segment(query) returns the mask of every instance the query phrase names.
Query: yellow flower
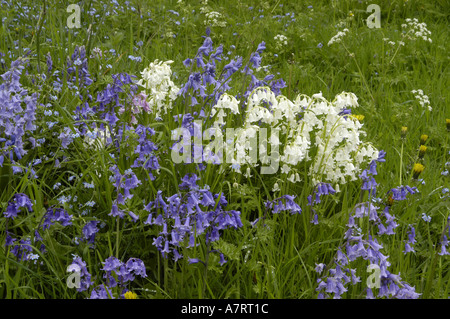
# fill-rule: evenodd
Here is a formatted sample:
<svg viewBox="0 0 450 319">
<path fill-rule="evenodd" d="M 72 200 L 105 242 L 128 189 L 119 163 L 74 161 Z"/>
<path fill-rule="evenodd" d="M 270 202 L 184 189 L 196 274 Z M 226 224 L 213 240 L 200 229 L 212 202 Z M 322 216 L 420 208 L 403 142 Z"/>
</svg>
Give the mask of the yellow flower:
<svg viewBox="0 0 450 319">
<path fill-rule="evenodd" d="M 416 179 L 417 179 L 421 172 L 423 172 L 424 168 L 424 166 L 423 165 L 419 163 L 415 163 L 413 167 L 413 178 Z"/>
<path fill-rule="evenodd" d="M 427 146 L 423 145 L 422 144 L 419 148 L 419 158 L 423 158 L 425 153 L 427 149 Z"/>
<path fill-rule="evenodd" d="M 352 113 L 351 117 L 359 121 L 360 122 L 362 122 L 364 120 L 365 116 L 363 115 L 353 115 Z"/>
<path fill-rule="evenodd" d="M 406 137 L 406 135 L 408 128 L 406 126 L 402 126 L 401 129 L 401 137 L 404 138 Z"/>
<path fill-rule="evenodd" d="M 450 131 L 450 119 L 446 119 L 446 126 L 448 131 Z"/>
<path fill-rule="evenodd" d="M 426 142 L 428 138 L 428 135 L 423 134 L 422 136 L 421 134 L 420 141 L 420 145 L 424 145 Z"/>
<path fill-rule="evenodd" d="M 137 299 L 137 294 L 131 291 L 127 291 L 124 295 L 125 299 Z"/>
</svg>

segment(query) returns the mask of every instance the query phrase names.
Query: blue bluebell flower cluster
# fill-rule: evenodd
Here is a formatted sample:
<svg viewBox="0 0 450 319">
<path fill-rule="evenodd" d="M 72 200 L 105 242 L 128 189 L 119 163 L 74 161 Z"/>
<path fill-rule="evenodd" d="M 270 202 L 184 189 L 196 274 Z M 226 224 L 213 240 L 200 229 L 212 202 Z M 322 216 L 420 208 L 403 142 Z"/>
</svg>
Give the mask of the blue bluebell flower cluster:
<svg viewBox="0 0 450 319">
<path fill-rule="evenodd" d="M 97 286 L 91 291 L 90 299 L 114 299 L 113 288 L 118 287 L 122 290 L 120 295 L 123 299 L 123 295 L 127 290 L 128 292 L 127 285 L 135 280 L 136 276 L 143 278 L 147 277 L 145 265 L 144 265 L 143 261 L 137 258 L 131 258 L 126 262 L 121 261 L 115 257 L 111 256 L 104 261 L 102 270 L 105 272 L 103 276 L 105 283 Z M 86 276 L 85 282 L 88 282 L 88 276 Z"/>
<path fill-rule="evenodd" d="M 379 242 L 383 235 L 395 235 L 394 229 L 398 227 L 395 216 L 390 213 L 391 205 L 386 205 L 382 211 L 370 201 L 357 204 L 351 213 L 347 225 L 347 229 L 344 235 L 345 243 L 340 246 L 336 255 L 328 267 L 322 265 L 316 269 L 320 272 L 326 271 L 317 281 L 318 285 L 316 289 L 319 293 L 317 298 L 339 298 L 348 291 L 348 286 L 361 282 L 360 277 L 356 276 L 356 270 L 349 267 L 352 262 L 360 258 L 368 261 L 371 266 L 379 269 L 379 284 L 377 297 L 381 298 L 416 299 L 420 294 L 416 292 L 414 287 L 401 280 L 400 275 L 393 274 L 388 270 L 391 264 L 388 260 L 389 256 L 382 253 L 383 244 Z M 392 190 L 398 200 L 405 200 L 408 193 L 414 194 L 415 192 L 412 188 L 400 187 Z M 376 160 L 370 164 L 370 174 L 362 174 L 361 178 L 363 182 L 367 182 L 368 176 L 376 175 Z M 405 251 L 411 251 L 409 244 L 415 243 L 415 230 L 411 226 Z M 376 182 L 372 182 L 370 187 L 363 187 L 372 194 L 376 194 Z M 366 298 L 374 298 L 373 287 L 369 286 L 366 289 Z M 360 226 L 369 223 L 368 233 L 364 234 Z M 383 153 L 381 159 L 382 161 L 386 153 Z M 364 219 L 364 223 L 358 221 Z"/>
<path fill-rule="evenodd" d="M 23 57 L 11 62 L 11 68 L 0 76 L 2 80 L 0 87 L 0 98 L 2 102 L 0 105 L 0 167 L 3 167 L 4 160 L 8 158 L 12 166 L 14 175 L 23 171 L 20 161 L 27 152 L 26 143 L 28 140 L 33 148 L 33 136 L 29 134 L 36 130 L 35 124 L 38 93 L 29 94 L 28 90 L 22 86 L 20 80 L 25 66 L 29 61 Z M 31 176 L 35 175 L 34 171 L 31 167 Z"/>
<path fill-rule="evenodd" d="M 67 211 L 61 208 L 57 208 L 53 207 L 48 208 L 42 217 L 40 222 L 34 231 L 34 236 L 33 241 L 27 235 L 23 236 L 16 244 L 17 239 L 13 233 L 8 230 L 8 222 L 6 228 L 6 234 L 5 247 L 10 247 L 10 253 L 17 257 L 18 260 L 24 260 L 37 259 L 38 256 L 33 252 L 33 247 L 37 247 L 41 242 L 39 249 L 42 253 L 46 252 L 45 246 L 42 238 L 39 232 L 40 230 L 44 231 L 48 229 L 57 222 L 64 227 L 72 225 L 72 217 L 74 216 L 68 214 Z M 14 223 L 14 219 L 19 217 L 19 213 L 24 212 L 33 213 L 33 203 L 27 195 L 23 193 L 16 193 L 11 201 L 9 201 L 7 208 L 3 214 L 7 219 L 10 225 Z M 26 207 L 26 211 L 22 209 Z"/>
<path fill-rule="evenodd" d="M 180 191 L 184 191 L 184 194 L 177 193 L 163 200 L 162 191 L 158 191 L 155 200 L 148 203 L 144 209 L 150 213 L 147 218 L 144 224 L 149 225 L 155 225 L 159 226 L 161 230 L 153 243 L 165 258 L 168 258 L 171 253 L 175 261 L 183 257 L 181 250 L 185 248 L 190 248 L 199 244 L 198 242 L 204 233 L 206 242 L 213 242 L 219 240 L 221 231 L 230 228 L 239 228 L 243 226 L 240 217 L 240 212 L 235 210 L 225 210 L 228 203 L 223 193 L 214 194 L 209 191 L 209 187 L 200 187 L 197 183 L 199 177 L 195 174 L 187 174 L 182 178 L 182 182 L 179 186 Z"/>
<path fill-rule="evenodd" d="M 311 206 L 311 210 L 314 215 L 311 221 L 311 223 L 315 224 L 316 226 L 319 222 L 318 219 L 318 215 L 316 211 L 313 207 L 318 204 L 321 203 L 321 197 L 325 195 L 335 194 L 336 190 L 334 189 L 330 183 L 322 183 L 324 182 L 317 184 L 314 189 L 312 195 L 308 195 L 307 199 L 308 203 L 308 206 Z"/>
<path fill-rule="evenodd" d="M 116 164 L 115 166 L 110 167 L 110 170 L 114 175 L 109 178 L 113 182 L 113 186 L 116 188 L 117 198 L 113 202 L 111 211 L 109 215 L 113 217 L 118 217 L 123 219 L 125 215 L 125 211 L 119 207 L 119 205 L 126 205 L 126 201 L 132 198 L 134 194 L 131 194 L 130 190 L 137 188 L 141 182 L 130 168 L 122 175 Z M 131 211 L 126 211 L 126 212 L 132 219 L 135 223 L 139 219 L 138 215 Z"/>
<path fill-rule="evenodd" d="M 242 57 L 237 56 L 224 66 L 220 72 L 217 70 L 218 64 L 222 61 L 223 49 L 223 45 L 219 45 L 214 51 L 213 43 L 210 37 L 210 30 L 208 27 L 205 35 L 203 43 L 194 58 L 188 58 L 183 62 L 185 66 L 191 68 L 191 72 L 187 81 L 178 93 L 186 100 L 190 97 L 190 101 L 189 105 L 194 106 L 202 102 L 200 114 L 209 113 L 210 110 L 204 110 L 204 106 L 208 100 L 210 105 L 215 105 L 219 99 L 221 95 L 231 89 L 230 82 L 232 75 L 239 71 L 245 75 L 250 77 L 250 82 L 246 90 L 243 94 L 246 98 L 254 88 L 262 86 L 270 86 L 274 93 L 280 94 L 280 89 L 286 86 L 285 82 L 281 79 L 275 81 L 273 75 L 267 75 L 262 81 L 255 76 L 255 70 L 260 67 L 262 58 L 261 54 L 266 49 L 264 41 L 260 43 L 255 51 L 250 56 L 248 63 L 244 65 Z M 193 72 L 194 68 L 199 68 L 201 71 Z"/>
</svg>

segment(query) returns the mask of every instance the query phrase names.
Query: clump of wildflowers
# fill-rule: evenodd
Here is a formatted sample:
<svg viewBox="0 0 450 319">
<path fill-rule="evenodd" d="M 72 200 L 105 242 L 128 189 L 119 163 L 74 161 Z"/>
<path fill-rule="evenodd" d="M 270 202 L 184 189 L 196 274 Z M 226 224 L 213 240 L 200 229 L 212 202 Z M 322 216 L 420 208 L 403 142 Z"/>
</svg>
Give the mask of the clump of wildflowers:
<svg viewBox="0 0 450 319">
<path fill-rule="evenodd" d="M 317 298 L 339 298 L 348 291 L 348 287 L 362 281 L 357 275 L 357 270 L 350 267 L 352 262 L 360 258 L 368 261 L 370 269 L 379 268 L 378 285 L 368 285 L 365 297 L 371 299 L 375 297 L 372 289 L 377 288 L 379 298 L 417 299 L 421 295 L 415 292 L 415 288 L 402 281 L 400 275 L 393 274 L 388 270 L 390 263 L 387 256 L 382 253 L 383 244 L 378 241 L 376 237 L 386 235 L 395 235 L 394 229 L 398 227 L 395 216 L 390 211 L 390 205 L 386 205 L 383 210 L 369 202 L 362 202 L 355 206 L 349 217 L 344 237 L 345 243 L 339 247 L 336 255 L 327 267 L 322 264 L 317 265 L 316 271 L 323 274 L 317 281 L 318 285 L 316 289 L 319 293 Z M 405 185 L 391 190 L 396 200 L 405 200 L 407 194 L 414 194 L 417 189 Z M 415 243 L 415 230 L 411 225 L 408 235 L 408 241 L 405 246 L 405 253 L 414 250 L 410 245 Z M 372 161 L 371 175 L 376 175 L 376 161 Z M 365 225 L 368 221 L 369 226 L 365 235 L 360 225 Z M 377 161 L 384 161 L 383 153 Z M 377 188 L 374 185 L 373 194 Z"/>
<path fill-rule="evenodd" d="M 18 214 L 21 210 L 21 208 L 25 208 L 30 212 L 34 211 L 33 210 L 31 201 L 28 196 L 22 193 L 19 193 L 15 194 L 12 200 L 8 202 L 8 204 L 7 208 L 3 213 L 3 214 L 6 218 L 10 218 L 13 219 L 18 216 Z"/>
<path fill-rule="evenodd" d="M 7 159 L 11 162 L 14 174 L 22 172 L 22 168 L 19 162 L 26 153 L 25 144 L 27 135 L 37 129 L 35 124 L 38 94 L 36 93 L 29 94 L 28 90 L 24 88 L 20 82 L 25 65 L 29 60 L 20 58 L 11 63 L 10 69 L 1 75 L 0 90 L 1 101 L 0 110 L 1 117 L 0 122 L 0 167 L 3 167 L 4 160 Z"/>
<path fill-rule="evenodd" d="M 423 90 L 419 89 L 417 90 L 412 90 L 411 93 L 415 94 L 415 97 L 419 102 L 422 108 L 426 108 L 430 111 L 432 111 L 432 107 L 430 106 L 430 102 L 428 96 L 423 93 Z"/>
<path fill-rule="evenodd" d="M 282 49 L 283 47 L 287 46 L 288 42 L 288 40 L 286 36 L 281 34 L 279 34 L 274 37 L 275 43 L 275 48 L 278 50 Z"/>
<path fill-rule="evenodd" d="M 140 86 L 144 88 L 144 95 L 148 104 L 149 105 L 143 104 L 146 109 L 150 108 L 158 119 L 163 115 L 168 113 L 172 108 L 173 101 L 176 99 L 179 88 L 175 85 L 171 79 L 172 73 L 170 65 L 174 61 L 163 61 L 156 60 L 150 64 L 149 67 L 146 68 L 141 72 L 142 78 L 136 83 Z M 138 97 L 141 101 L 135 99 L 135 103 L 142 103 L 142 96 Z"/>
<path fill-rule="evenodd" d="M 205 26 L 218 27 L 225 28 L 227 25 L 226 21 L 221 13 L 214 11 L 210 11 L 205 13 L 205 17 L 204 24 Z"/>
<path fill-rule="evenodd" d="M 301 94 L 293 101 L 281 95 L 277 96 L 269 87 L 258 87 L 249 96 L 246 103 L 245 117 L 243 127 L 236 130 L 235 141 L 230 145 L 225 145 L 226 153 L 237 154 L 233 159 L 234 170 L 238 172 L 245 169 L 244 165 L 252 165 L 256 163 L 249 150 L 253 148 L 251 142 L 264 126 L 271 129 L 271 135 L 268 141 L 272 149 L 280 154 L 279 159 L 268 155 L 266 145 L 260 152 L 261 163 L 265 165 L 270 158 L 282 167 L 282 173 L 288 175 L 287 179 L 296 182 L 300 181 L 296 176 L 296 166 L 301 162 L 306 161 L 311 162 L 309 173 L 312 178 L 312 183 L 315 185 L 321 182 L 344 183 L 348 180 L 356 180 L 363 164 L 378 158 L 378 151 L 369 143 L 365 143 L 360 138 L 366 133 L 361 130 L 363 124 L 348 117 L 352 108 L 358 107 L 357 98 L 353 93 L 344 92 L 336 96 L 332 102 L 327 101 L 321 94 L 316 94 L 311 97 Z M 281 144 L 279 134 L 285 137 L 285 143 Z"/>
<path fill-rule="evenodd" d="M 406 18 L 406 23 L 401 25 L 402 29 L 404 29 L 406 33 L 405 33 L 404 37 L 405 37 L 411 40 L 415 40 L 420 39 L 425 41 L 432 42 L 432 40 L 429 36 L 431 35 L 431 33 L 427 28 L 427 24 L 423 22 L 424 23 L 419 23 L 418 19 L 416 18 L 412 18 L 414 19 Z"/>
<path fill-rule="evenodd" d="M 126 207 L 126 201 L 132 198 L 133 196 L 130 191 L 131 190 L 138 187 L 141 182 L 134 173 L 131 169 L 126 170 L 123 176 L 117 166 L 118 165 L 114 165 L 109 169 L 114 174 L 109 178 L 115 188 L 117 193 L 117 198 L 113 202 L 111 212 L 108 214 L 113 217 L 118 217 L 123 219 L 126 212 L 135 223 L 140 217 L 130 210 L 125 211 L 122 207 Z"/>
<path fill-rule="evenodd" d="M 335 43 L 340 43 L 345 35 L 350 31 L 346 28 L 345 28 L 341 31 L 340 31 L 334 36 L 329 40 L 328 45 L 329 46 Z"/>
<path fill-rule="evenodd" d="M 122 298 L 126 298 L 125 294 L 130 290 L 126 289 L 127 285 L 135 280 L 136 276 L 143 278 L 147 277 L 145 265 L 144 265 L 143 261 L 137 258 L 131 258 L 126 262 L 121 261 L 115 257 L 111 256 L 104 261 L 102 270 L 105 272 L 103 276 L 105 283 L 97 286 L 91 291 L 90 299 L 106 299 L 115 298 L 113 292 L 113 288 L 118 287 L 123 291 L 120 296 Z M 130 297 L 130 294 L 126 295 Z"/>
<path fill-rule="evenodd" d="M 233 210 L 225 210 L 228 203 L 223 194 L 214 194 L 210 192 L 208 187 L 200 188 L 197 183 L 198 178 L 196 174 L 192 174 L 183 176 L 182 182 L 179 186 L 180 190 L 190 190 L 183 195 L 178 193 L 164 199 L 161 191 L 158 191 L 155 200 L 148 203 L 144 209 L 150 213 L 143 224 L 160 226 L 162 229 L 154 240 L 153 243 L 162 254 L 164 258 L 168 258 L 169 254 L 172 254 L 175 261 L 183 257 L 180 249 L 194 247 L 196 244 L 196 239 L 205 233 L 205 238 L 206 242 L 212 242 L 217 241 L 220 237 L 220 231 L 230 228 L 238 228 L 243 226 L 240 217 L 240 212 Z"/>
</svg>

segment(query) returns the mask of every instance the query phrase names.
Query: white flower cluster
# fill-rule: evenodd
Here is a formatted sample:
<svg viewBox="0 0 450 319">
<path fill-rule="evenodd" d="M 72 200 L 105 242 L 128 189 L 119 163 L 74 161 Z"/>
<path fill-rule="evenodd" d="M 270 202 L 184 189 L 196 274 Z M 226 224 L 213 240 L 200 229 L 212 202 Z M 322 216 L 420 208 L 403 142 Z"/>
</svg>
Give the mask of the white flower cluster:
<svg viewBox="0 0 450 319">
<path fill-rule="evenodd" d="M 334 43 L 339 43 L 343 40 L 342 39 L 346 34 L 349 30 L 346 28 L 342 29 L 344 30 L 338 32 L 335 36 L 332 37 L 328 43 L 328 46 L 332 45 Z"/>
<path fill-rule="evenodd" d="M 169 65 L 174 61 L 168 61 L 164 62 L 156 60 L 141 72 L 142 78 L 136 83 L 146 89 L 145 93 L 147 96 L 147 102 L 157 118 L 161 117 L 162 114 L 166 114 L 172 107 L 172 102 L 176 99 L 179 89 L 171 80 L 172 71 Z"/>
<path fill-rule="evenodd" d="M 287 42 L 288 38 L 285 35 L 279 34 L 274 37 L 275 43 L 275 45 L 277 49 L 281 49 L 282 47 L 287 45 L 289 43 Z"/>
<path fill-rule="evenodd" d="M 293 101 L 281 95 L 277 96 L 267 87 L 259 87 L 252 92 L 247 101 L 246 115 L 243 126 L 237 134 L 233 152 L 237 155 L 231 168 L 240 173 L 241 165 L 257 166 L 251 152 L 256 152 L 255 145 L 259 148 L 259 154 L 266 153 L 267 146 L 261 145 L 261 132 L 263 127 L 270 128 L 271 133 L 278 130 L 279 134 L 267 134 L 267 143 L 271 145 L 272 158 L 274 149 L 278 149 L 277 159 L 281 168 L 281 174 L 287 174 L 286 179 L 292 182 L 300 182 L 299 173 L 303 168 L 302 162 L 307 161 L 309 168 L 309 175 L 314 185 L 320 182 L 328 182 L 337 184 L 342 184 L 349 180 L 356 180 L 362 169 L 371 161 L 378 158 L 378 151 L 369 143 L 364 143 L 360 137 L 366 134 L 361 129 L 363 125 L 354 117 L 346 116 L 341 112 L 345 109 L 358 107 L 357 97 L 353 93 L 343 92 L 335 97 L 332 102 L 327 101 L 320 92 L 311 97 L 301 94 Z M 260 133 L 260 145 L 250 143 L 250 139 L 256 137 Z M 260 160 L 263 165 L 268 160 L 261 157 Z M 227 141 L 226 146 L 232 144 Z"/>
<path fill-rule="evenodd" d="M 405 19 L 406 23 L 401 25 L 403 29 L 407 29 L 406 32 L 406 37 L 413 40 L 420 39 L 427 41 L 431 43 L 432 39 L 429 37 L 431 33 L 427 28 L 427 27 L 426 23 L 419 23 L 417 18 L 411 19 L 407 18 L 406 21 Z"/>
<path fill-rule="evenodd" d="M 432 107 L 430 105 L 429 99 L 427 95 L 425 95 L 421 89 L 417 89 L 419 90 L 412 90 L 411 93 L 415 94 L 415 98 L 418 100 L 420 105 L 424 108 L 426 107 L 429 111 L 432 111 Z"/>
<path fill-rule="evenodd" d="M 222 14 L 218 12 L 215 11 L 205 12 L 205 17 L 204 24 L 208 26 L 217 27 L 222 27 L 222 28 L 226 27 L 227 24 Z"/>
</svg>

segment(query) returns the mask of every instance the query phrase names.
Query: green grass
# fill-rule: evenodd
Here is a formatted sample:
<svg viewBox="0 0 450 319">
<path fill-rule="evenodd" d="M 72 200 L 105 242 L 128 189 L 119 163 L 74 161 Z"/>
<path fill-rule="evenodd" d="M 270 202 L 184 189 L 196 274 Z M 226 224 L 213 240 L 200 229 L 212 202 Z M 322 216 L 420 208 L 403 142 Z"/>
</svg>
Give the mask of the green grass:
<svg viewBox="0 0 450 319">
<path fill-rule="evenodd" d="M 28 72 L 20 82 L 31 92 L 39 93 L 38 103 L 51 103 L 51 110 L 60 112 L 59 121 L 53 129 L 48 128 L 42 106 L 38 106 L 38 130 L 32 134 L 37 138 L 46 137 L 45 145 L 28 151 L 21 164 L 26 166 L 35 158 L 48 157 L 36 168 L 37 180 L 25 174 L 13 174 L 10 162 L 6 161 L 1 169 L 0 202 L 3 213 L 15 193 L 26 193 L 34 203 L 32 212 L 22 213 L 12 222 L 0 216 L 0 298 L 87 298 L 92 288 L 82 293 L 66 286 L 67 268 L 75 254 L 84 260 L 97 285 L 102 284 L 103 262 L 112 255 L 124 262 L 132 257 L 140 258 L 146 264 L 147 278 L 138 277 L 126 287 L 142 298 L 316 298 L 319 274 L 315 271 L 316 263 L 331 264 L 343 240 L 349 215 L 357 204 L 367 199 L 367 194 L 360 195 L 361 181 L 348 182 L 337 195 L 328 196 L 315 208 L 319 216 L 319 225 L 311 224 L 313 213 L 306 201 L 312 191 L 307 167 L 300 167 L 304 184 L 281 183 L 281 195 L 296 195 L 296 201 L 303 209 L 300 215 L 266 213 L 264 203 L 275 198 L 272 188 L 282 175 L 260 175 L 255 170 L 251 179 L 210 165 L 203 171 L 197 171 L 200 186 L 209 185 L 214 194 L 223 192 L 228 202 L 227 208 L 240 211 L 243 228 L 223 230 L 220 240 L 208 246 L 200 236 L 198 247 L 180 249 L 185 258 L 175 261 L 163 258 L 152 243 L 160 229 L 143 224 L 148 215 L 140 203 L 154 200 L 158 189 L 167 197 L 178 192 L 182 176 L 192 171 L 192 166 L 174 165 L 167 150 L 173 143 L 169 132 L 178 127 L 172 115 L 190 112 L 191 108 L 178 100 L 162 123 L 145 116 L 139 119 L 157 131 L 153 139 L 159 146 L 160 175 L 133 191 L 134 196 L 126 207 L 139 215 L 139 222 L 108 216 L 117 193 L 108 178 L 112 152 L 122 172 L 132 165 L 136 135 L 132 132 L 128 143 L 121 143 L 122 149 L 87 150 L 80 139 L 75 139 L 68 149 L 62 149 L 59 140 L 51 134 L 73 126 L 72 113 L 81 102 L 69 86 L 66 77 L 61 76 L 62 90 L 56 94 L 48 80 L 39 88 L 36 84 L 36 75 L 46 69 L 46 55 L 51 54 L 54 70 L 63 71 L 76 46 L 85 45 L 89 57 L 97 47 L 103 51 L 102 58 L 89 58 L 89 71 L 95 82 L 89 89 L 94 99 L 112 80 L 110 75 L 123 72 L 140 77 L 140 72 L 156 59 L 163 61 L 172 60 L 173 81 L 181 88 L 191 71 L 181 63 L 187 58 L 193 58 L 202 44 L 206 28 L 200 2 L 158 1 L 130 1 L 130 5 L 117 7 L 109 1 L 81 1 L 81 29 L 66 28 L 67 4 L 59 1 L 42 1 L 32 7 L 2 5 L 3 24 L 0 30 L 0 52 L 6 54 L 1 74 L 9 69 L 10 63 L 30 49 Z M 449 195 L 445 199 L 442 190 L 450 187 L 449 176 L 442 175 L 450 161 L 449 133 L 445 120 L 450 118 L 448 52 L 448 4 L 444 1 L 378 1 L 381 11 L 381 29 L 369 29 L 366 24 L 368 1 L 208 1 L 207 9 L 222 13 L 228 27 L 211 26 L 211 37 L 215 48 L 222 43 L 226 57 L 242 56 L 245 64 L 262 40 L 267 44 L 262 57 L 262 66 L 269 66 L 268 73 L 287 82 L 281 93 L 292 100 L 299 94 L 312 95 L 321 92 L 328 101 L 343 91 L 356 93 L 360 107 L 352 113 L 364 115 L 365 141 L 370 141 L 377 149 L 386 151 L 386 162 L 378 164 L 377 194 L 385 204 L 390 189 L 403 185 L 417 186 L 420 192 L 404 201 L 394 203 L 389 212 L 397 218 L 398 227 L 393 236 L 380 236 L 383 254 L 389 256 L 391 274 L 398 274 L 424 298 L 448 299 L 450 277 L 448 256 L 439 256 L 441 236 L 446 226 L 450 211 Z M 41 234 L 48 252 L 42 254 L 37 247 L 33 247 L 39 262 L 19 261 L 4 244 L 6 228 L 18 238 L 32 237 L 47 209 L 53 205 L 64 207 L 73 217 L 73 224 L 65 228 L 57 223 Z M 402 25 L 408 17 L 426 23 L 433 42 L 405 40 L 405 47 L 390 46 L 383 38 L 401 42 Z M 343 298 L 360 298 L 365 296 L 368 261 L 359 259 L 352 264 L 362 280 L 344 293 Z M 417 161 L 421 134 L 429 135 L 421 183 L 412 179 L 412 167 Z M 90 219 L 103 221 L 94 246 L 74 239 L 82 236 L 82 228 Z M 409 224 L 415 226 L 416 233 L 415 253 L 403 254 Z M 231 85 L 233 94 L 243 93 L 250 79 L 237 73 Z M 433 111 L 423 109 L 410 91 L 420 89 L 429 97 Z M 342 42 L 327 46 L 328 41 L 343 27 L 335 28 L 340 22 L 350 30 Z M 273 38 L 279 33 L 288 37 L 288 45 L 277 49 Z M 85 215 L 77 204 L 94 200 L 97 204 Z M 59 204 L 61 195 L 78 196 L 78 202 Z M 224 253 L 227 263 L 220 267 L 218 254 L 208 253 L 213 248 Z M 137 168 L 135 172 L 141 180 L 147 178 L 145 170 Z M 200 259 L 208 263 L 188 264 L 188 257 Z M 96 188 L 87 190 L 82 183 L 92 181 Z M 408 127 L 406 137 L 401 139 L 401 126 Z M 422 212 L 432 217 L 429 223 L 422 220 Z M 250 223 L 264 217 L 263 221 L 253 228 Z M 141 62 L 130 60 L 129 55 L 142 58 Z M 372 228 L 366 219 L 361 227 Z M 113 291 L 116 297 L 122 292 L 116 287 Z M 266 71 L 260 70 L 257 76 L 264 77 Z M 236 125 L 228 120 L 227 127 Z M 96 8 L 94 15 L 87 12 Z"/>
</svg>

